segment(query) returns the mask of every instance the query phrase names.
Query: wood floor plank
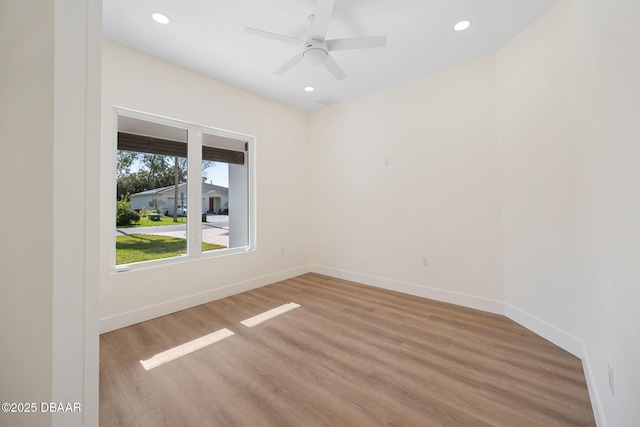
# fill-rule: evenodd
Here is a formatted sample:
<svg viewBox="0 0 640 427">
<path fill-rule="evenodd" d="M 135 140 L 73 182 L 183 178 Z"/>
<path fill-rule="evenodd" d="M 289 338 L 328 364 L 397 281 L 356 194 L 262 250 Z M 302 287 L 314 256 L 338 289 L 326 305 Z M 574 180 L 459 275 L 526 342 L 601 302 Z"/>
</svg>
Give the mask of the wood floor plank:
<svg viewBox="0 0 640 427">
<path fill-rule="evenodd" d="M 101 335 L 100 424 L 106 426 L 411 426 L 595 426 L 580 360 L 505 317 L 315 274 L 308 274 Z M 147 371 L 139 361 L 224 328 L 231 330 L 234 335 Z M 239 322 L 292 301 L 301 306 L 249 329 Z"/>
</svg>

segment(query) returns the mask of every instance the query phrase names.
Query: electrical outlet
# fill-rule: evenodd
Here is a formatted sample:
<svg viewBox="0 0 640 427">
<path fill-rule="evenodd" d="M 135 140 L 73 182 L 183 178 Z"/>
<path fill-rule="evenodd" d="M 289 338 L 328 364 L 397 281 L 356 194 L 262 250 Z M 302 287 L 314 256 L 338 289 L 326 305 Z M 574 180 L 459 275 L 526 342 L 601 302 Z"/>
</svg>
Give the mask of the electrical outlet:
<svg viewBox="0 0 640 427">
<path fill-rule="evenodd" d="M 429 261 L 427 256 L 423 256 L 422 259 L 422 265 L 424 266 L 428 266 Z"/>
<path fill-rule="evenodd" d="M 614 374 L 613 369 L 609 363 L 607 364 L 608 368 L 608 374 L 609 384 L 610 390 L 612 395 L 615 396 L 614 378 Z"/>
</svg>

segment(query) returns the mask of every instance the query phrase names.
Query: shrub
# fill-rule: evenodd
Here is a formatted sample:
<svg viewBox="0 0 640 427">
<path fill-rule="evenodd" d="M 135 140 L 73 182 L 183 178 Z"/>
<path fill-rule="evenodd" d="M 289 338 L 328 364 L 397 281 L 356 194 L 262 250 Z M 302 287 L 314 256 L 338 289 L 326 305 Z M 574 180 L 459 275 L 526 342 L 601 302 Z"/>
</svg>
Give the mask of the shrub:
<svg viewBox="0 0 640 427">
<path fill-rule="evenodd" d="M 135 222 L 138 222 L 140 219 L 140 215 L 136 212 L 132 210 L 129 201 L 117 201 L 116 218 L 116 226 L 128 226 Z"/>
<path fill-rule="evenodd" d="M 148 215 L 148 210 L 144 207 L 142 207 L 139 211 L 140 218 L 141 217 L 147 217 Z"/>
</svg>

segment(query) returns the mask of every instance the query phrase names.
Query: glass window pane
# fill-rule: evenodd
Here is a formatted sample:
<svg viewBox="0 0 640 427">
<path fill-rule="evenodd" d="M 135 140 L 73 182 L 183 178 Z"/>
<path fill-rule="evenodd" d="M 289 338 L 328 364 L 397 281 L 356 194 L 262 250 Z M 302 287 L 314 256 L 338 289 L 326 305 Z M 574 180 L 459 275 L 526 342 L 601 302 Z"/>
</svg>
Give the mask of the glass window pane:
<svg viewBox="0 0 640 427">
<path fill-rule="evenodd" d="M 187 255 L 187 235 L 186 231 L 188 206 L 187 201 L 187 147 L 188 133 L 186 129 L 124 116 L 118 116 L 118 139 L 116 177 L 116 265 L 130 264 L 140 262 Z"/>
<path fill-rule="evenodd" d="M 203 251 L 208 251 L 225 248 L 234 248 L 248 246 L 249 239 L 248 232 L 248 191 L 246 142 L 213 134 L 203 133 L 202 159 L 202 170 L 203 186 L 202 190 L 203 204 L 203 218 L 202 233 Z"/>
</svg>

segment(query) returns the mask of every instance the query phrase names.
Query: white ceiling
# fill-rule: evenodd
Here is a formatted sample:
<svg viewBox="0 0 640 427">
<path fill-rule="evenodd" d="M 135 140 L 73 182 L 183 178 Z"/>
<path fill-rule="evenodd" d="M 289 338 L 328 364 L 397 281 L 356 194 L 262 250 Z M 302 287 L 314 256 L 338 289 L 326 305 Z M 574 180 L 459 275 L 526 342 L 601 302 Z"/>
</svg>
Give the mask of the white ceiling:
<svg viewBox="0 0 640 427">
<path fill-rule="evenodd" d="M 346 78 L 337 81 L 324 67 L 309 65 L 304 61 L 279 77 L 272 73 L 302 49 L 295 46 L 245 33 L 245 26 L 305 39 L 309 29 L 305 19 L 315 11 L 318 0 L 103 0 L 104 34 L 109 39 L 303 111 L 316 111 L 329 104 L 348 100 L 491 53 L 502 45 L 553 4 L 556 0 L 336 0 L 327 34 L 328 39 L 347 37 L 387 35 L 387 47 L 364 50 L 337 51 L 331 54 L 347 74 Z M 172 19 L 168 25 L 157 24 L 150 16 L 155 12 L 160 12 Z M 452 31 L 453 24 L 465 19 L 472 21 L 471 27 L 463 32 Z M 314 86 L 315 92 L 304 92 L 306 86 Z"/>
</svg>

